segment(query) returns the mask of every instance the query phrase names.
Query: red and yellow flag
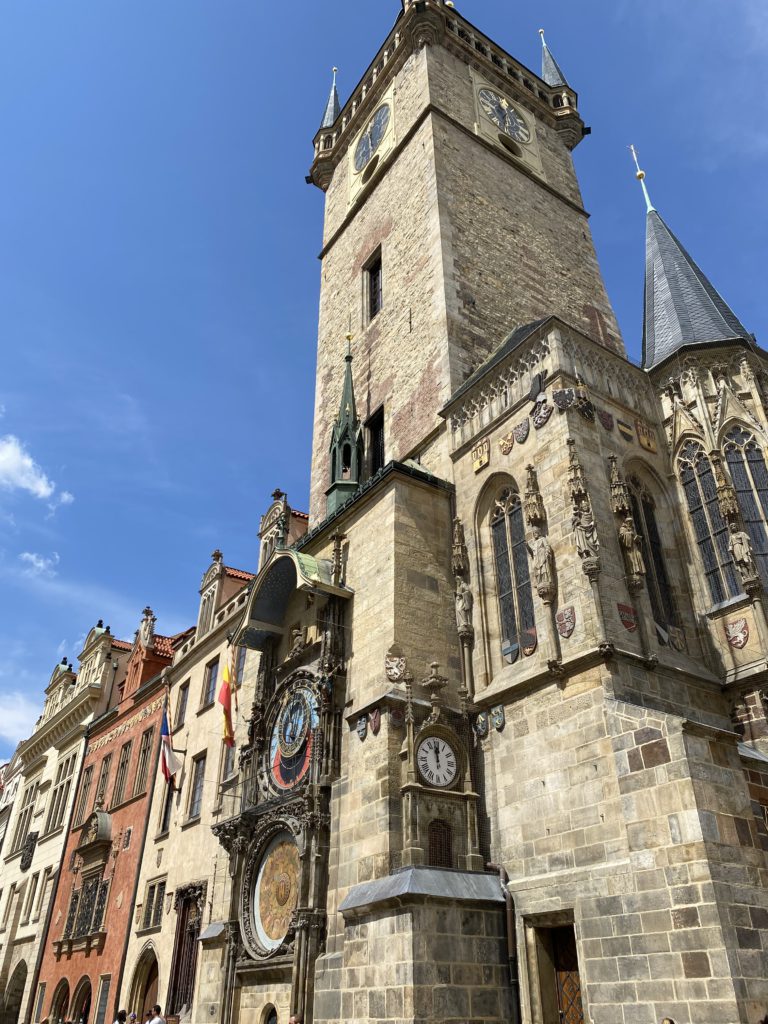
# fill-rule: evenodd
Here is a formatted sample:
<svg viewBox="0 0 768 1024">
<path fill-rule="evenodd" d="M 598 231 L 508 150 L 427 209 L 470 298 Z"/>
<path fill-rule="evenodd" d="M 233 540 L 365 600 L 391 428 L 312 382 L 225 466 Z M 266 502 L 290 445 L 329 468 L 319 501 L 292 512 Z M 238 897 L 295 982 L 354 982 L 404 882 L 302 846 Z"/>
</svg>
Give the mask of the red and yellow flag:
<svg viewBox="0 0 768 1024">
<path fill-rule="evenodd" d="M 229 747 L 233 747 L 235 743 L 232 715 L 232 705 L 234 693 L 235 708 L 237 711 L 237 686 L 236 671 L 234 665 L 235 649 L 233 645 L 230 649 L 224 664 L 222 676 L 222 681 L 218 696 L 218 702 L 222 705 L 224 721 L 223 725 L 224 731 L 224 743 Z"/>
</svg>

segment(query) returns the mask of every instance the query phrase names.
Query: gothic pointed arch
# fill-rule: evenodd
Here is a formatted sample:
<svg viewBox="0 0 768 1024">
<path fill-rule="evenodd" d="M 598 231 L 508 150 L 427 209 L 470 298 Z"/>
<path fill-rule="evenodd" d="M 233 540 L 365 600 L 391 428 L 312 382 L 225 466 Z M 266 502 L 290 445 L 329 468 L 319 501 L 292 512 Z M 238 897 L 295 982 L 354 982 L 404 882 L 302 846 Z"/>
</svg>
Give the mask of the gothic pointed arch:
<svg viewBox="0 0 768 1024">
<path fill-rule="evenodd" d="M 67 1019 L 70 999 L 70 989 L 67 979 L 62 979 L 58 984 L 54 992 L 48 1016 L 50 1020 L 56 1022 Z"/>
<path fill-rule="evenodd" d="M 684 442 L 677 453 L 676 467 L 686 501 L 695 542 L 704 571 L 707 588 L 707 598 L 715 605 L 741 593 L 741 585 L 728 546 L 728 527 L 719 506 L 716 480 L 712 463 L 701 442 L 691 438 Z"/>
<path fill-rule="evenodd" d="M 144 1020 L 145 1011 L 157 1002 L 159 972 L 157 956 L 154 944 L 150 941 L 144 945 L 137 959 L 130 988 L 129 1004 L 139 1015 L 139 1020 Z"/>
<path fill-rule="evenodd" d="M 633 460 L 625 467 L 625 477 L 628 488 L 631 509 L 636 529 L 641 538 L 643 558 L 646 569 L 645 581 L 655 622 L 666 631 L 680 626 L 679 590 L 673 581 L 676 576 L 669 557 L 674 553 L 663 534 L 661 524 L 672 514 L 665 488 L 651 468 L 642 460 Z"/>
<path fill-rule="evenodd" d="M 755 561 L 764 586 L 768 587 L 768 532 L 766 525 L 768 518 L 768 472 L 764 439 L 755 427 L 735 422 L 727 427 L 721 441 L 722 449 L 733 485 L 743 525 L 751 540 Z"/>
<path fill-rule="evenodd" d="M 70 1009 L 70 1017 L 80 1024 L 89 1024 L 91 1019 L 92 999 L 93 993 L 91 981 L 88 976 L 83 976 L 77 984 L 73 994 Z"/>
<path fill-rule="evenodd" d="M 21 960 L 16 966 L 7 984 L 3 998 L 0 1002 L 0 1023 L 5 1024 L 16 1024 L 21 1019 L 22 1002 L 27 979 L 28 969 L 25 961 Z"/>
<path fill-rule="evenodd" d="M 522 495 L 519 486 L 513 478 L 505 474 L 496 474 L 486 484 L 478 499 L 475 512 L 476 533 L 480 563 L 481 605 L 486 622 L 487 656 L 490 668 L 502 668 L 532 654 L 538 645 Z"/>
</svg>

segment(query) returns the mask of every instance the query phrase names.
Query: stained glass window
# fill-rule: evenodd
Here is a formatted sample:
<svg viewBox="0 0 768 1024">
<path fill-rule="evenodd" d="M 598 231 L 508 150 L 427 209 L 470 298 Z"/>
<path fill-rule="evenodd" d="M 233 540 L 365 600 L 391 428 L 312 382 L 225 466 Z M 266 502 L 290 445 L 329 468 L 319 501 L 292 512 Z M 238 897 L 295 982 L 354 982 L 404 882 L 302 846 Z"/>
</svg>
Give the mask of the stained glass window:
<svg viewBox="0 0 768 1024">
<path fill-rule="evenodd" d="M 511 664 L 518 658 L 521 648 L 525 654 L 531 654 L 536 646 L 536 633 L 527 548 L 525 537 L 523 511 L 519 495 L 508 487 L 496 499 L 491 516 L 491 531 L 493 544 L 497 594 L 499 606 L 502 654 Z"/>
<path fill-rule="evenodd" d="M 689 441 L 683 447 L 678 457 L 680 477 L 684 491 L 712 602 L 717 604 L 740 593 L 742 589 L 728 547 L 728 529 L 718 506 L 716 485 L 710 461 L 699 442 Z"/>
<path fill-rule="evenodd" d="M 763 453 L 752 433 L 738 426 L 728 432 L 724 446 L 724 450 L 745 530 L 750 538 L 756 565 L 764 585 L 768 587 L 768 539 L 765 522 L 768 517 L 768 473 Z"/>
</svg>

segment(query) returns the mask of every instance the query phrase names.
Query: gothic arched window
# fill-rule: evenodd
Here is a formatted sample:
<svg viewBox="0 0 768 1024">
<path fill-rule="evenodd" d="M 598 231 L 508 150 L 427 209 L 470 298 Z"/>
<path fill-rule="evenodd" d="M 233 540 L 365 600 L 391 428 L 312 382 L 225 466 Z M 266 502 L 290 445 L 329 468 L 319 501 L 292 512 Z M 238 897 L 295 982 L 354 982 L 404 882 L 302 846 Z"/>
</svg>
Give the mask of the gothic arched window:
<svg viewBox="0 0 768 1024">
<path fill-rule="evenodd" d="M 678 617 L 673 598 L 657 521 L 655 503 L 652 496 L 638 477 L 629 477 L 630 498 L 634 520 L 637 531 L 641 536 L 643 557 L 646 568 L 646 581 L 654 618 L 657 623 L 666 628 L 679 625 Z"/>
<path fill-rule="evenodd" d="M 525 537 L 523 511 L 519 495 L 510 488 L 505 488 L 494 502 L 491 514 L 491 529 L 493 544 L 496 585 L 499 607 L 502 654 L 510 663 L 516 660 L 522 647 L 524 654 L 532 654 L 536 646 L 536 633 L 527 548 Z"/>
<path fill-rule="evenodd" d="M 768 518 L 768 473 L 763 452 L 752 433 L 741 427 L 735 427 L 728 432 L 723 446 L 745 529 L 751 540 L 755 562 L 764 585 L 768 586 L 768 540 L 765 523 Z"/>
<path fill-rule="evenodd" d="M 740 593 L 742 589 L 728 548 L 728 529 L 718 506 L 716 485 L 710 461 L 699 442 L 687 441 L 678 455 L 680 477 L 685 494 L 712 601 L 717 604 Z"/>
</svg>

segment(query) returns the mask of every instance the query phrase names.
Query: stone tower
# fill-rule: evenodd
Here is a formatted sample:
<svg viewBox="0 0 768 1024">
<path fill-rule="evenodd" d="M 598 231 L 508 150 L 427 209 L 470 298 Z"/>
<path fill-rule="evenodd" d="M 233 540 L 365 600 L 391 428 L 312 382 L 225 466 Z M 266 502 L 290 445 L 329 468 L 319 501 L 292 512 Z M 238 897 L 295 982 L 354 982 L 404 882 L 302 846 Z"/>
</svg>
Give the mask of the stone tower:
<svg viewBox="0 0 768 1024">
<path fill-rule="evenodd" d="M 624 350 L 602 279 L 570 153 L 586 132 L 577 107 L 577 98 L 547 50 L 542 80 L 442 3 L 409 3 L 359 84 L 335 118 L 335 83 L 315 144 L 315 159 L 308 179 L 325 191 L 325 208 L 311 498 L 311 521 L 323 519 L 329 478 L 328 441 L 340 391 L 339 372 L 347 330 L 354 330 L 355 384 L 365 425 L 383 409 L 386 460 L 414 458 L 445 474 L 444 451 L 432 451 L 438 410 L 513 328 L 554 313 L 614 352 Z"/>
<path fill-rule="evenodd" d="M 569 153 L 585 134 L 574 91 L 545 42 L 540 77 L 527 69 L 440 0 L 407 0 L 391 33 L 343 108 L 334 82 L 316 141 L 310 180 L 326 193 L 310 527 L 293 545 L 266 546 L 234 640 L 261 653 L 238 814 L 214 828 L 229 855 L 233 889 L 223 981 L 223 1020 L 283 1024 L 292 1013 L 312 1022 L 655 1024 L 661 1019 L 746 1024 L 766 1011 L 768 797 L 764 581 L 768 584 L 766 358 L 653 208 L 649 209 L 644 366 L 628 363 L 596 260 Z"/>
</svg>

